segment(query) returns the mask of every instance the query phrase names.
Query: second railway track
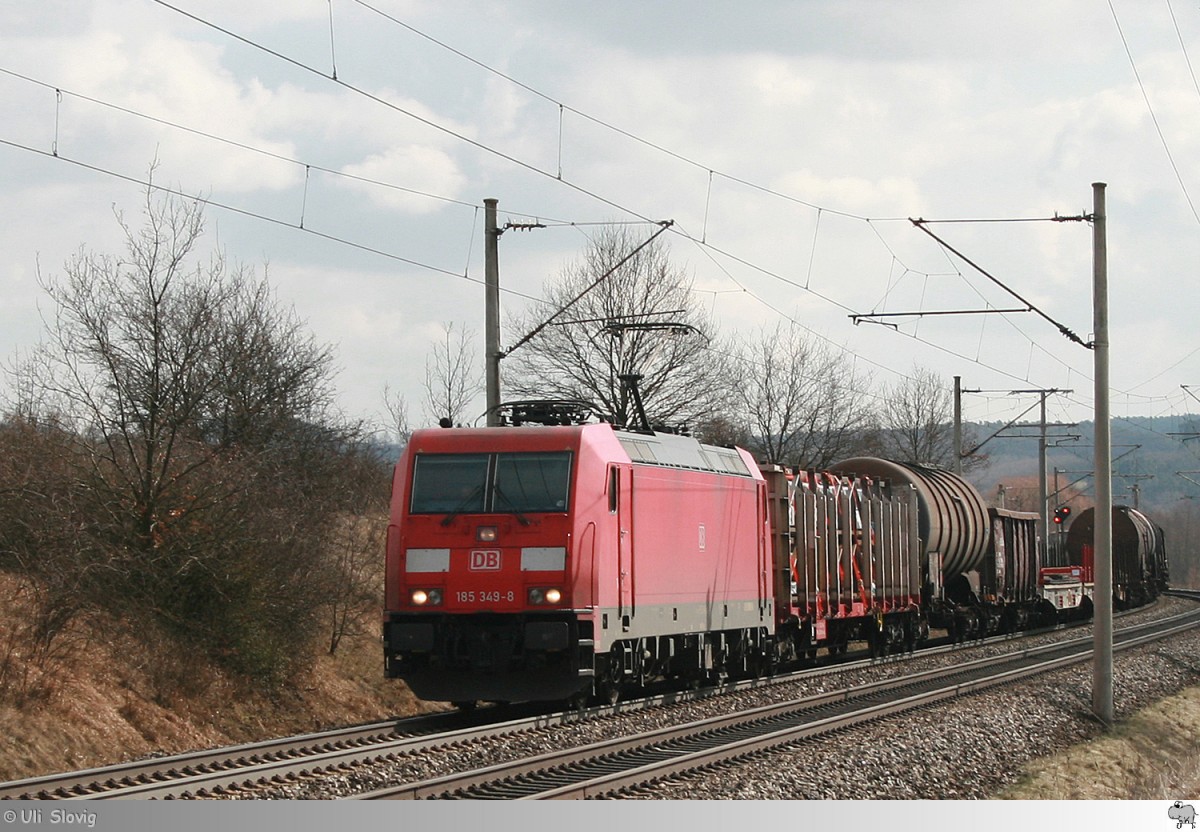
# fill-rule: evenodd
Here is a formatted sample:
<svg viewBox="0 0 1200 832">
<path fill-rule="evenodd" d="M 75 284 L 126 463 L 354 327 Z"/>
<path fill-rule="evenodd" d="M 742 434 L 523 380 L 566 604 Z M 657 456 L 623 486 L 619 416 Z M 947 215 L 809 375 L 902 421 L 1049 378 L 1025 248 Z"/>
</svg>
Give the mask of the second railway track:
<svg viewBox="0 0 1200 832">
<path fill-rule="evenodd" d="M 868 721 L 882 719 L 946 699 L 1086 661 L 1091 655 L 1090 639 L 1078 639 L 858 687 L 599 743 L 573 748 L 422 782 L 397 786 L 360 796 L 364 799 L 552 799 L 597 797 L 787 744 Z M 1124 650 L 1200 626 L 1200 611 L 1124 629 L 1115 636 L 1115 649 Z"/>
</svg>

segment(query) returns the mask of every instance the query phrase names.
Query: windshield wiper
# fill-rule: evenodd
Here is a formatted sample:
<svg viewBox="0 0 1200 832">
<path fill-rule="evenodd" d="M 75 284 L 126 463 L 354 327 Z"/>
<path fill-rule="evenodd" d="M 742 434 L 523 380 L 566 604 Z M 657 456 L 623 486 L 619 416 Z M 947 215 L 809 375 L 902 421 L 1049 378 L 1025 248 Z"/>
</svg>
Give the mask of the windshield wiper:
<svg viewBox="0 0 1200 832">
<path fill-rule="evenodd" d="M 485 485 L 481 484 L 471 490 L 459 503 L 454 510 L 447 514 L 447 516 L 441 521 L 440 525 L 445 526 L 449 526 L 460 514 L 464 512 L 472 501 L 479 497 Z"/>
<path fill-rule="evenodd" d="M 514 503 L 504 493 L 498 484 L 494 488 L 494 494 L 510 508 L 509 513 L 513 514 L 523 526 L 528 526 L 531 522 L 526 516 L 519 511 Z"/>
</svg>

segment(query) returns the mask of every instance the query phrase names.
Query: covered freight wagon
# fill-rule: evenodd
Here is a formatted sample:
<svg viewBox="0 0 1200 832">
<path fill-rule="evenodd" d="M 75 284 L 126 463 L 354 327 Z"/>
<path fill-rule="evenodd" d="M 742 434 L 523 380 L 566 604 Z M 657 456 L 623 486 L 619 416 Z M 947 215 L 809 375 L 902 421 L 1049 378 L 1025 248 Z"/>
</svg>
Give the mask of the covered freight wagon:
<svg viewBox="0 0 1200 832">
<path fill-rule="evenodd" d="M 1112 510 L 1112 582 L 1114 599 L 1120 607 L 1138 606 L 1157 596 L 1158 592 L 1166 587 L 1169 575 L 1164 536 L 1161 528 L 1138 510 L 1127 506 L 1114 506 Z M 1094 584 L 1095 508 L 1088 508 L 1079 514 L 1068 530 L 1066 545 L 1068 564 L 1082 568 L 1084 585 Z"/>
</svg>

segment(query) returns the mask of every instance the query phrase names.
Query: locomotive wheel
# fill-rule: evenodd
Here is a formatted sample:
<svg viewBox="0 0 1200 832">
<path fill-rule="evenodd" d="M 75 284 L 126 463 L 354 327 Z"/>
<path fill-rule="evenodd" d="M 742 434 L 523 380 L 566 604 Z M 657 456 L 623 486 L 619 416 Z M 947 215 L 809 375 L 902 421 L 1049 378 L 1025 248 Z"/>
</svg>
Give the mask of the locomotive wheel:
<svg viewBox="0 0 1200 832">
<path fill-rule="evenodd" d="M 604 665 L 602 675 L 597 681 L 596 688 L 596 693 L 600 701 L 609 705 L 614 705 L 619 701 L 623 685 L 620 655 L 614 651 L 610 653 Z"/>
<path fill-rule="evenodd" d="M 609 682 L 604 685 L 601 693 L 601 697 L 604 702 L 609 705 L 616 705 L 620 699 L 621 693 L 621 688 L 619 684 L 615 682 Z"/>
</svg>

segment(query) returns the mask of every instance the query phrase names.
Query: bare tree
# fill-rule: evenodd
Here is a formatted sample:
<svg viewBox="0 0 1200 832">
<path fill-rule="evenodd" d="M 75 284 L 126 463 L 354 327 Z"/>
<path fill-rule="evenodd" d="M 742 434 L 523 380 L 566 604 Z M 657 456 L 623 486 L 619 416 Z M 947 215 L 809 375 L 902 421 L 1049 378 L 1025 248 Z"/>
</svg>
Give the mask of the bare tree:
<svg viewBox="0 0 1200 832">
<path fill-rule="evenodd" d="M 389 385 L 385 385 L 382 398 L 388 420 L 385 426 L 388 431 L 400 445 L 406 445 L 412 434 L 408 403 L 404 396 L 392 390 Z"/>
<path fill-rule="evenodd" d="M 658 239 L 630 256 L 646 238 L 626 226 L 608 226 L 591 240 L 582 258 L 564 268 L 559 277 L 544 288 L 545 300 L 519 319 L 508 331 L 514 342 L 549 319 L 603 275 L 611 273 L 574 303 L 553 323 L 511 354 L 503 364 L 505 386 L 517 397 L 576 399 L 593 402 L 620 424 L 629 424 L 632 415 L 619 378 L 625 374 L 640 374 L 639 386 L 649 420 L 658 423 L 693 422 L 719 409 L 720 392 L 708 346 L 716 327 L 694 298 L 689 277 L 670 261 L 667 249 Z"/>
<path fill-rule="evenodd" d="M 328 654 L 334 654 L 345 639 L 367 636 L 377 638 L 378 612 L 383 603 L 382 591 L 384 579 L 380 554 L 384 549 L 388 525 L 388 483 L 391 467 L 379 454 L 376 448 L 363 445 L 342 456 L 339 464 L 327 472 L 333 483 L 325 493 L 323 511 L 333 519 L 323 542 L 327 560 L 321 576 L 324 581 L 322 608 L 326 629 Z"/>
<path fill-rule="evenodd" d="M 757 335 L 736 343 L 727 372 L 727 383 L 734 396 L 734 407 L 747 427 L 747 448 L 764 462 L 822 468 L 861 449 L 864 430 L 871 424 L 872 412 L 863 391 L 866 385 L 845 353 L 837 353 L 804 334 L 798 327 L 779 324 L 772 330 L 761 330 Z"/>
<path fill-rule="evenodd" d="M 216 448 L 259 447 L 281 432 L 288 432 L 294 420 L 321 420 L 331 409 L 333 400 L 332 379 L 333 354 L 330 346 L 318 344 L 294 311 L 279 304 L 265 276 L 260 280 L 247 269 L 238 269 L 229 280 L 228 297 L 213 328 L 212 371 L 215 383 L 212 395 L 206 398 L 200 423 L 204 426 L 206 443 Z"/>
<path fill-rule="evenodd" d="M 448 418 L 452 424 L 459 424 L 467 420 L 468 415 L 467 408 L 483 389 L 481 367 L 477 364 L 473 345 L 476 333 L 467 329 L 456 329 L 454 322 L 443 324 L 443 339 L 435 344 L 426 361 L 425 390 L 425 416 L 432 424 Z"/>
<path fill-rule="evenodd" d="M 952 389 L 940 375 L 926 368 L 914 367 L 912 374 L 887 390 L 880 412 L 880 422 L 876 440 L 881 455 L 903 461 L 950 469 L 954 466 Z M 987 465 L 986 455 L 977 455 L 963 460 L 964 471 Z M 963 444 L 968 447 L 974 444 L 972 430 L 965 428 Z"/>
<path fill-rule="evenodd" d="M 89 505 L 92 496 L 74 474 L 73 444 L 64 433 L 51 425 L 39 424 L 19 415 L 0 423 L 0 602 L 5 610 L 7 627 L 0 627 L 0 696 L 19 702 L 50 690 L 56 672 L 78 650 L 81 631 L 76 625 L 79 619 L 100 606 L 87 590 L 97 570 L 108 566 L 86 529 L 77 523 L 61 522 L 64 514 L 77 513 Z"/>
<path fill-rule="evenodd" d="M 80 251 L 67 263 L 63 279 L 40 278 L 43 287 L 56 304 L 56 316 L 49 326 L 50 340 L 42 346 L 40 379 L 43 398 L 70 421 L 65 426 L 91 443 L 90 474 L 119 502 L 127 503 L 136 550 L 151 551 L 156 523 L 174 507 L 173 494 L 183 487 L 190 465 L 185 461 L 190 430 L 217 381 L 212 372 L 215 311 L 227 301 L 229 291 L 219 259 L 209 269 L 187 274 L 189 255 L 203 228 L 200 204 L 177 201 L 155 203 L 147 192 L 144 228 L 135 230 L 118 214 L 128 244 L 125 258 Z"/>
<path fill-rule="evenodd" d="M 725 446 L 737 446 L 748 448 L 753 444 L 750 433 L 740 421 L 735 421 L 735 417 L 721 412 L 707 417 L 702 417 L 695 423 L 691 432 L 699 441 L 710 444 Z"/>
<path fill-rule="evenodd" d="M 32 527 L 77 529 L 80 539 L 62 549 L 89 579 L 85 592 L 122 614 L 140 610 L 195 649 L 206 648 L 235 668 L 273 682 L 304 654 L 296 648 L 319 631 L 324 546 L 338 512 L 357 510 L 335 475 L 362 440 L 361 426 L 343 424 L 330 409 L 331 351 L 315 343 L 291 311 L 280 307 L 265 282 L 243 267 L 229 267 L 219 254 L 202 263 L 194 251 L 203 230 L 202 205 L 171 197 L 159 198 L 148 188 L 140 228 L 118 215 L 127 243 L 124 256 L 107 256 L 82 250 L 66 264 L 63 276 L 40 278 L 55 307 L 45 344 L 19 368 L 17 415 L 54 431 L 53 459 L 46 472 L 67 472 L 57 480 L 44 478 L 29 490 L 63 496 L 29 503 Z M 0 551 L 27 552 L 38 535 L 20 533 L 0 526 Z"/>
</svg>

